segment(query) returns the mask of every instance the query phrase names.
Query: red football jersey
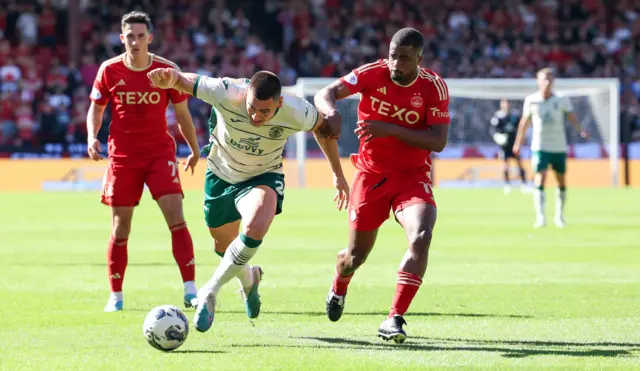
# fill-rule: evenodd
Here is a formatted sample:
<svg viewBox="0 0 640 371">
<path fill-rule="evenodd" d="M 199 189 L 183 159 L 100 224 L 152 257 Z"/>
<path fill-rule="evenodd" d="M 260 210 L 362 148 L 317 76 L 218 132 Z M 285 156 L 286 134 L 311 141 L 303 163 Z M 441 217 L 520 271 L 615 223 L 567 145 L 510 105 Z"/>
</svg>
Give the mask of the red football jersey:
<svg viewBox="0 0 640 371">
<path fill-rule="evenodd" d="M 173 68 L 180 70 L 175 63 L 156 55 L 150 54 L 151 60 L 150 64 L 144 68 L 136 68 L 127 64 L 123 54 L 102 63 L 97 74 L 90 97 L 96 104 L 105 105 L 110 101 L 112 116 L 108 146 L 109 157 L 151 157 L 171 153 L 175 154 L 176 149 L 174 140 L 168 131 L 165 113 L 169 103 L 180 103 L 187 99 L 186 95 L 174 89 L 160 89 L 152 86 L 146 74 L 156 68 Z"/>
<path fill-rule="evenodd" d="M 430 125 L 450 124 L 448 108 L 449 102 L 448 87 L 441 77 L 428 69 L 421 68 L 416 79 L 407 86 L 400 85 L 391 79 L 391 75 L 386 58 L 355 69 L 341 80 L 352 94 L 361 93 L 361 100 L 358 107 L 358 121 L 380 121 L 414 130 L 426 130 Z M 359 170 L 386 175 L 400 175 L 423 174 L 431 169 L 430 155 L 431 151 L 416 148 L 394 137 L 383 137 L 374 139 L 367 143 L 361 142 L 355 165 Z"/>
</svg>

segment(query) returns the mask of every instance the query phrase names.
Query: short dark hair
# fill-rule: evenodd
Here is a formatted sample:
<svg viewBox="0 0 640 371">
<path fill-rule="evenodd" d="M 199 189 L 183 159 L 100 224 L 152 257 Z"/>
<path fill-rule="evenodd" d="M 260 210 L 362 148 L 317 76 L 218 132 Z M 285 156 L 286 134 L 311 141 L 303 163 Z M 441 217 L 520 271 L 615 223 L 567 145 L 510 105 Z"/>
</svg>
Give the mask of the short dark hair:
<svg viewBox="0 0 640 371">
<path fill-rule="evenodd" d="M 422 34 L 417 30 L 413 28 L 402 28 L 393 35 L 391 42 L 398 46 L 410 46 L 414 48 L 419 50 L 421 54 L 424 47 L 424 38 Z"/>
<path fill-rule="evenodd" d="M 124 14 L 121 20 L 121 28 L 124 29 L 125 25 L 129 24 L 145 24 L 145 25 L 150 33 L 152 32 L 152 25 L 150 16 L 147 13 L 139 11 L 134 11 Z"/>
<path fill-rule="evenodd" d="M 259 71 L 253 75 L 250 81 L 250 86 L 252 87 L 253 93 L 258 100 L 278 99 L 281 95 L 282 86 L 280 80 L 277 75 L 271 72 L 267 71 Z"/>
</svg>

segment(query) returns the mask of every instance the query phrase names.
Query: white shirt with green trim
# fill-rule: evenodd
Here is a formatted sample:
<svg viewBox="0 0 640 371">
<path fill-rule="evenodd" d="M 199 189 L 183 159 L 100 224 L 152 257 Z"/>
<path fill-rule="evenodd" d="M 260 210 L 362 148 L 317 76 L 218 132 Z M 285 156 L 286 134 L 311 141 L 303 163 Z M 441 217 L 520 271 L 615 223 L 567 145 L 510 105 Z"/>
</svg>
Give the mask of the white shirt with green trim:
<svg viewBox="0 0 640 371">
<path fill-rule="evenodd" d="M 563 97 L 555 95 L 545 99 L 539 91 L 526 97 L 524 101 L 523 110 L 523 116 L 532 118 L 532 129 L 531 150 L 558 153 L 567 152 L 568 148 L 565 125 L 566 115 L 573 111 L 572 105 L 568 97 Z"/>
<path fill-rule="evenodd" d="M 194 96 L 212 105 L 213 109 L 209 120 L 211 147 L 207 157 L 207 167 L 220 178 L 233 184 L 242 182 L 268 172 L 283 173 L 282 160 L 284 147 L 288 138 L 300 131 L 312 131 L 317 120 L 318 113 L 315 107 L 303 98 L 283 94 L 283 103 L 273 118 L 259 127 L 252 125 L 246 108 L 245 93 L 249 85 L 249 79 L 214 78 L 203 76 L 198 76 L 192 91 Z"/>
</svg>

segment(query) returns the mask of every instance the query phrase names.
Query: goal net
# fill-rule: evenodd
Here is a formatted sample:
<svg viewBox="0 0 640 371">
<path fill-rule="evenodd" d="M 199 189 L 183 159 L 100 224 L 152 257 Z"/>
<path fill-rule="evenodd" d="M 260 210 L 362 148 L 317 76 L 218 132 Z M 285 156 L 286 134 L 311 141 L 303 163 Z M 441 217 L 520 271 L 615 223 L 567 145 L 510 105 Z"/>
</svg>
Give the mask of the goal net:
<svg viewBox="0 0 640 371">
<path fill-rule="evenodd" d="M 498 108 L 500 100 L 507 99 L 516 113 L 520 112 L 525 97 L 536 91 L 536 79 L 525 78 L 521 79 L 446 79 L 449 88 L 451 124 L 447 148 L 436 157 L 444 159 L 468 157 L 485 158 L 495 158 L 498 148 L 493 141 L 489 132 L 490 119 Z M 614 187 L 618 185 L 618 171 L 620 155 L 619 111 L 619 79 L 560 79 L 555 80 L 555 92 L 570 98 L 582 128 L 586 129 L 590 135 L 589 141 L 582 140 L 571 126 L 567 124 L 567 137 L 571 148 L 569 155 L 578 158 L 608 158 L 611 183 Z M 342 134 L 338 141 L 341 157 L 357 152 L 359 143 L 354 133 L 357 121 L 357 107 L 360 95 L 356 94 L 337 103 L 343 119 Z M 296 140 L 288 143 L 285 156 L 296 161 L 297 167 L 298 185 L 303 188 L 306 183 L 305 161 L 309 158 L 323 157 L 311 133 L 298 133 Z M 438 179 L 440 186 L 454 185 L 463 182 L 471 186 L 498 184 L 503 167 L 478 166 L 470 169 L 454 179 Z M 315 93 L 335 80 L 331 78 L 300 78 L 295 85 L 284 88 L 287 93 L 303 97 L 312 102 Z M 522 155 L 525 160 L 530 156 L 529 150 L 523 148 Z M 438 177 L 438 165 L 436 160 L 436 177 Z"/>
</svg>

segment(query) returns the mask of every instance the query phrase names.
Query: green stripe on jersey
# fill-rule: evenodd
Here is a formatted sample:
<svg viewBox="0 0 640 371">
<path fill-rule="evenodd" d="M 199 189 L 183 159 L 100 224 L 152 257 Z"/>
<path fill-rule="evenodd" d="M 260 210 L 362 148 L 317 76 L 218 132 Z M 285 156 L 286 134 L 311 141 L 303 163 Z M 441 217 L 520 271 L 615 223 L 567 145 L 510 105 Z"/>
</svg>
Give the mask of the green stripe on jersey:
<svg viewBox="0 0 640 371">
<path fill-rule="evenodd" d="M 202 76 L 198 75 L 194 83 L 192 94 L 193 96 L 197 97 L 197 90 L 201 77 Z"/>
</svg>

